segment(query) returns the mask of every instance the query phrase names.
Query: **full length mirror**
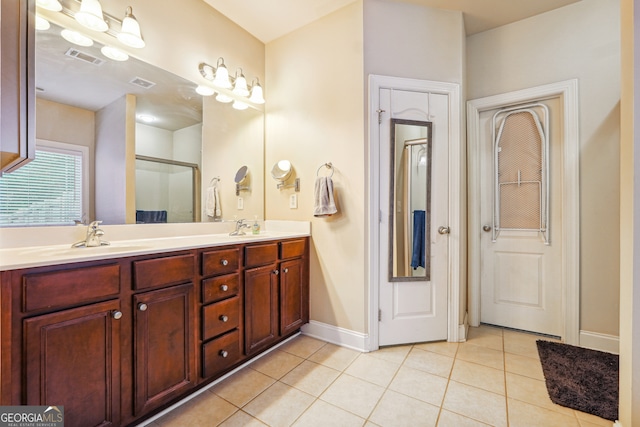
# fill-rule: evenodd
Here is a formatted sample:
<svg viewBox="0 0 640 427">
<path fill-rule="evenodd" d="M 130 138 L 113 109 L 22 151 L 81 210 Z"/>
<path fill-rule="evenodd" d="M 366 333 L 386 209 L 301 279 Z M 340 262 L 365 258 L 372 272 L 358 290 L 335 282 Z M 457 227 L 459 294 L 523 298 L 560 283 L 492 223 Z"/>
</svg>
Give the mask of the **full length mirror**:
<svg viewBox="0 0 640 427">
<path fill-rule="evenodd" d="M 24 215 L 24 200 L 5 222 L 0 217 L 0 226 L 65 225 L 80 221 L 102 220 L 106 224 L 213 221 L 204 211 L 207 188 L 213 177 L 219 177 L 223 220 L 240 216 L 263 217 L 263 112 L 250 108 L 242 112 L 232 109 L 231 104 L 222 104 L 195 93 L 197 84 L 130 56 L 126 62 L 107 58 L 96 40 L 92 46 L 79 46 L 62 37 L 61 33 L 70 18 L 61 13 L 38 9 L 37 13 L 49 19 L 50 27 L 36 31 L 36 150 L 60 151 L 60 146 L 81 152 L 80 161 L 85 163 L 81 189 L 71 197 L 82 199 L 74 213 L 53 221 L 42 220 L 40 215 Z M 252 192 L 243 194 L 245 213 L 238 210 L 234 173 L 245 163 L 252 172 Z M 148 43 L 139 56 L 156 60 L 158 44 Z M 147 34 L 157 31 L 152 14 L 147 13 L 142 20 Z M 65 9 L 79 6 L 75 0 L 61 0 Z M 40 212 L 47 208 L 48 201 L 33 207 Z M 2 200 L 10 200 L 12 190 L 6 189 Z M 66 188 L 62 190 L 65 200 L 70 197 Z M 59 172 L 53 162 L 51 173 Z M 209 11 L 195 10 L 201 15 Z"/>
<path fill-rule="evenodd" d="M 395 119 L 391 120 L 391 158 L 390 225 L 390 250 L 389 281 L 429 280 L 430 270 L 430 223 L 431 151 L 431 123 L 427 122 Z"/>
</svg>

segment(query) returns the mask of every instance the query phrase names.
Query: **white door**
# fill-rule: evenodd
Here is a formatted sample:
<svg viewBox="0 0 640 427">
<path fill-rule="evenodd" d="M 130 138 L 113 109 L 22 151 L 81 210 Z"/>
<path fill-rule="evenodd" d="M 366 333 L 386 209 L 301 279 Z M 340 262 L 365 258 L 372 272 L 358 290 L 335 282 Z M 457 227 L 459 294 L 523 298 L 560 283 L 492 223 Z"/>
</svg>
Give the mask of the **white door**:
<svg viewBox="0 0 640 427">
<path fill-rule="evenodd" d="M 480 234 L 480 280 L 481 294 L 480 321 L 485 323 L 557 336 L 563 336 L 562 245 L 562 133 L 561 105 L 559 97 L 542 102 L 485 111 L 480 114 L 480 210 L 482 231 L 474 230 Z M 530 131 L 532 136 L 537 123 L 541 138 L 548 140 L 548 155 L 533 148 L 535 142 L 522 136 Z M 527 168 L 538 169 L 530 166 L 540 154 L 540 173 L 527 172 Z"/>
<path fill-rule="evenodd" d="M 443 94 L 396 90 L 381 88 L 379 110 L 383 110 L 380 123 L 380 154 L 379 158 L 380 218 L 379 275 L 380 279 L 379 298 L 379 346 L 428 341 L 446 340 L 448 329 L 448 233 L 449 187 L 448 183 L 449 169 L 448 153 L 449 131 L 449 95 Z M 417 280 L 413 277 L 407 280 L 390 279 L 389 271 L 395 269 L 390 259 L 393 245 L 399 246 L 398 242 L 390 242 L 390 210 L 395 210 L 391 201 L 391 132 L 392 124 L 391 119 L 401 119 L 410 121 L 431 122 L 431 167 L 430 176 L 418 175 L 426 178 L 430 203 L 428 210 L 425 241 L 428 257 L 428 276 Z M 414 248 L 407 244 L 406 250 L 409 254 Z M 412 276 L 411 268 L 406 275 Z M 407 215 L 397 211 L 396 215 Z M 409 234 L 415 240 L 415 235 Z"/>
</svg>

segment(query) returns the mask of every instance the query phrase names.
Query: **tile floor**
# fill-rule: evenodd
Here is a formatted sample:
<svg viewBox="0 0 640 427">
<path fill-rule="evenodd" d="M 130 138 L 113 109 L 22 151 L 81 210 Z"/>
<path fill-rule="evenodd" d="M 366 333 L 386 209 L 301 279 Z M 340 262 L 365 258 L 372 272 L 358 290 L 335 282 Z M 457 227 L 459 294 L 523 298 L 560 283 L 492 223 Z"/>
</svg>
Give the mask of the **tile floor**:
<svg viewBox="0 0 640 427">
<path fill-rule="evenodd" d="M 612 426 L 610 421 L 553 404 L 548 397 L 535 342 L 538 336 L 486 326 L 470 329 L 468 342 L 450 343 L 443 342 L 392 347 L 369 353 L 362 353 L 301 335 L 256 361 L 149 425 L 153 427 L 246 426 L 332 426 L 347 427 L 428 426 L 451 427 L 484 426 L 511 426 L 577 427 Z"/>
</svg>

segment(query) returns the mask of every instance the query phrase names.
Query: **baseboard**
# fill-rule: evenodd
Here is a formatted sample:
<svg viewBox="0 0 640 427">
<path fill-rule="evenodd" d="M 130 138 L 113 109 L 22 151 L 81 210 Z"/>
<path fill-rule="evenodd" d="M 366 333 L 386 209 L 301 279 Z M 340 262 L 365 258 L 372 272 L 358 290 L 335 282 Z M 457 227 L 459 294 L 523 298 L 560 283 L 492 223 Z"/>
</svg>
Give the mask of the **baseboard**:
<svg viewBox="0 0 640 427">
<path fill-rule="evenodd" d="M 468 312 L 465 312 L 463 323 L 458 326 L 458 342 L 466 342 L 466 341 L 468 334 L 469 327 L 468 316 Z"/>
<path fill-rule="evenodd" d="M 312 320 L 301 328 L 303 334 L 312 337 L 316 338 L 341 346 L 353 349 L 358 351 L 365 352 L 369 351 L 369 335 Z"/>
<path fill-rule="evenodd" d="M 583 347 L 615 354 L 619 354 L 619 336 L 610 335 L 580 330 L 580 346 Z"/>
</svg>

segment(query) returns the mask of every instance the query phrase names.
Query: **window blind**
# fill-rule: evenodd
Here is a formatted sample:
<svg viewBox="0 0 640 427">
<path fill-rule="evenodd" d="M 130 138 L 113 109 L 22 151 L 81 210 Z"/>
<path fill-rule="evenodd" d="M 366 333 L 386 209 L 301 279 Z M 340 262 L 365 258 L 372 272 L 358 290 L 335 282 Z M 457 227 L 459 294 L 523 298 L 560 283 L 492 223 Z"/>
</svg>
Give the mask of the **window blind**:
<svg viewBox="0 0 640 427">
<path fill-rule="evenodd" d="M 82 187 L 83 180 L 82 175 L 83 157 L 81 151 L 36 149 L 36 158 L 32 161 L 14 172 L 0 176 L 0 226 L 62 225 L 74 224 L 74 220 L 83 218 Z"/>
</svg>

